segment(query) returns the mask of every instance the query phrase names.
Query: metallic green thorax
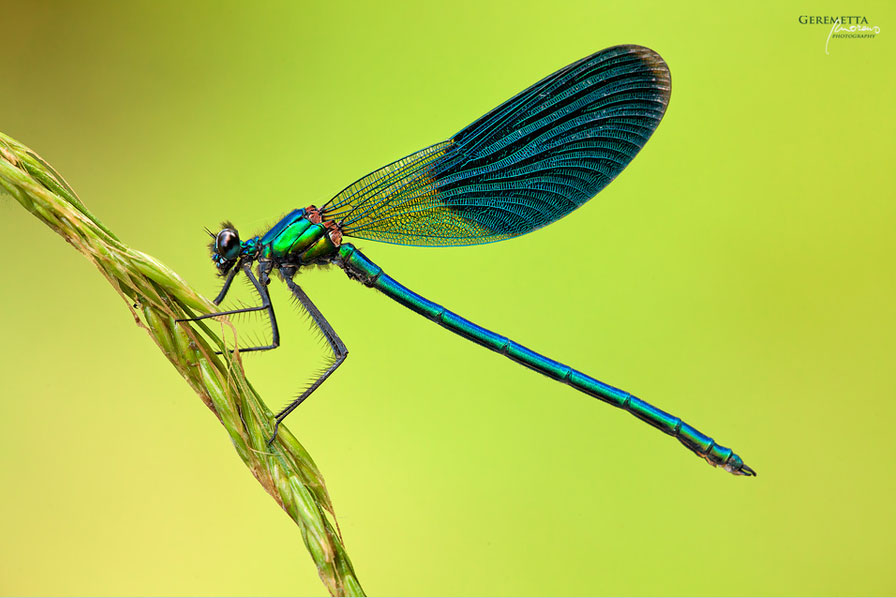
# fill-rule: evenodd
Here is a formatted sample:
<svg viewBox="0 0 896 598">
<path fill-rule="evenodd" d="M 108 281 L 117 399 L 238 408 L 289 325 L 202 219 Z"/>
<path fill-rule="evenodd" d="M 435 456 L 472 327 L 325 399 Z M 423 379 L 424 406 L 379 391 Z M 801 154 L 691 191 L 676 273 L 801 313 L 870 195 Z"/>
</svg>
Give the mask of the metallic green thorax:
<svg viewBox="0 0 896 598">
<path fill-rule="evenodd" d="M 244 252 L 250 257 L 258 259 L 260 263 L 271 262 L 277 266 L 296 267 L 307 265 L 329 263 L 336 254 L 340 237 L 338 230 L 332 222 L 321 222 L 320 213 L 315 209 L 308 208 L 295 210 L 279 221 L 274 227 L 261 237 L 255 237 L 244 242 Z"/>
</svg>

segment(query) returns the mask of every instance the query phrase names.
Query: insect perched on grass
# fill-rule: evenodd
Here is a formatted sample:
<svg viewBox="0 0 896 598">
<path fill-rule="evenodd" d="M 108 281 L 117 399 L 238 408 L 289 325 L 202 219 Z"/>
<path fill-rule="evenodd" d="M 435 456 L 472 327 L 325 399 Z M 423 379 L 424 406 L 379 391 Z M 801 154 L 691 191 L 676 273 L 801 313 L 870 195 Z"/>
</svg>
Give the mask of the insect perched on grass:
<svg viewBox="0 0 896 598">
<path fill-rule="evenodd" d="M 565 67 L 524 90 L 449 138 L 386 166 L 353 183 L 321 207 L 310 206 L 290 212 L 265 233 L 242 241 L 233 225 L 224 225 L 212 244 L 213 260 L 226 282 L 214 303 L 222 302 L 237 274 L 243 271 L 262 298 L 260 306 L 206 314 L 196 319 L 253 311 L 267 311 L 272 329 L 272 344 L 238 349 L 243 352 L 276 349 L 280 335 L 267 287 L 275 269 L 322 332 L 335 357 L 327 368 L 306 390 L 276 416 L 272 443 L 280 423 L 343 363 L 348 353 L 343 341 L 293 278 L 299 269 L 308 265 L 337 264 L 346 274 L 455 333 L 545 375 L 628 412 L 675 438 L 709 463 L 737 475 L 756 475 L 737 454 L 677 418 L 635 397 L 470 322 L 400 285 L 350 243 L 342 242 L 345 236 L 411 246 L 457 246 L 487 243 L 519 236 L 551 223 L 572 212 L 610 183 L 641 149 L 661 121 L 669 101 L 671 84 L 667 65 L 657 53 L 641 46 L 625 45 L 605 49 Z"/>
</svg>

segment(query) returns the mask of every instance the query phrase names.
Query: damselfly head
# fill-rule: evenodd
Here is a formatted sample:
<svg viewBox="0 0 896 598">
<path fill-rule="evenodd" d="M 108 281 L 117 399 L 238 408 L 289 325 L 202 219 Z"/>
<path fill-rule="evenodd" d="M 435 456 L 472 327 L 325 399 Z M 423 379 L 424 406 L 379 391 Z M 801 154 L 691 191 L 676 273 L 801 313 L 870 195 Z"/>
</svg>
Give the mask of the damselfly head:
<svg viewBox="0 0 896 598">
<path fill-rule="evenodd" d="M 211 245 L 212 257 L 213 261 L 221 274 L 227 273 L 236 263 L 241 255 L 242 247 L 237 230 L 229 223 L 225 223 L 221 231 L 215 236 L 215 240 Z"/>
</svg>

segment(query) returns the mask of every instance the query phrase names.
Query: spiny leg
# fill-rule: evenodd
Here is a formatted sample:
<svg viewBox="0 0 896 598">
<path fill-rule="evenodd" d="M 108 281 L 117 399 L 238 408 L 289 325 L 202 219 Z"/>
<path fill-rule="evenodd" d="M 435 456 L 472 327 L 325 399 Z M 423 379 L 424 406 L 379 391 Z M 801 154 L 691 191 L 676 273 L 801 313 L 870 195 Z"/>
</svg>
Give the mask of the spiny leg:
<svg viewBox="0 0 896 598">
<path fill-rule="evenodd" d="M 178 322 L 187 321 L 194 321 L 221 316 L 258 311 L 267 310 L 272 331 L 272 342 L 268 345 L 255 346 L 237 349 L 241 352 L 261 351 L 273 349 L 279 347 L 279 331 L 274 311 L 267 288 L 269 282 L 268 271 L 261 270 L 262 282 L 258 280 L 251 271 L 251 267 L 247 264 L 242 269 L 259 294 L 263 304 L 255 307 L 244 308 L 206 314 L 192 318 L 179 319 Z M 235 268 L 228 277 L 221 291 L 214 301 L 217 306 L 226 295 L 233 281 L 238 270 Z M 220 350 L 215 354 L 223 354 Z"/>
<path fill-rule="evenodd" d="M 281 270 L 287 285 L 295 297 L 307 311 L 319 329 L 330 346 L 334 354 L 334 361 L 304 392 L 275 416 L 275 425 L 273 434 L 268 441 L 269 447 L 276 438 L 280 423 L 323 383 L 344 361 L 348 353 L 347 348 L 329 323 L 303 290 L 287 275 L 292 273 Z"/>
<path fill-rule="evenodd" d="M 269 316 L 269 321 L 271 328 L 272 339 L 270 344 L 237 349 L 241 352 L 262 351 L 274 349 L 278 347 L 280 343 L 279 331 L 273 306 L 267 288 L 270 282 L 269 275 L 269 270 L 260 270 L 260 281 L 252 274 L 251 269 L 247 266 L 245 270 L 247 276 L 255 287 L 262 300 L 262 305 L 254 309 L 259 310 L 266 309 Z"/>
<path fill-rule="evenodd" d="M 223 300 L 229 290 L 232 283 L 236 275 L 242 268 L 234 267 L 228 275 L 222 288 L 218 295 L 213 302 L 215 305 L 219 305 Z"/>
</svg>

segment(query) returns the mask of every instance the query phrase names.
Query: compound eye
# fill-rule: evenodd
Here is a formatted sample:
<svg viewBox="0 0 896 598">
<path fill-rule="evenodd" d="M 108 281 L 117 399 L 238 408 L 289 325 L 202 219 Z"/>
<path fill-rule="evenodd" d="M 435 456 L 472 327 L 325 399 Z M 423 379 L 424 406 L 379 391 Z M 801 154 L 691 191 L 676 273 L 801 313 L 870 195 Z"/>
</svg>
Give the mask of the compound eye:
<svg viewBox="0 0 896 598">
<path fill-rule="evenodd" d="M 240 244 L 238 235 L 236 231 L 232 229 L 227 228 L 220 231 L 216 237 L 215 244 L 215 250 L 218 255 L 228 259 L 234 259 L 239 256 Z"/>
</svg>

